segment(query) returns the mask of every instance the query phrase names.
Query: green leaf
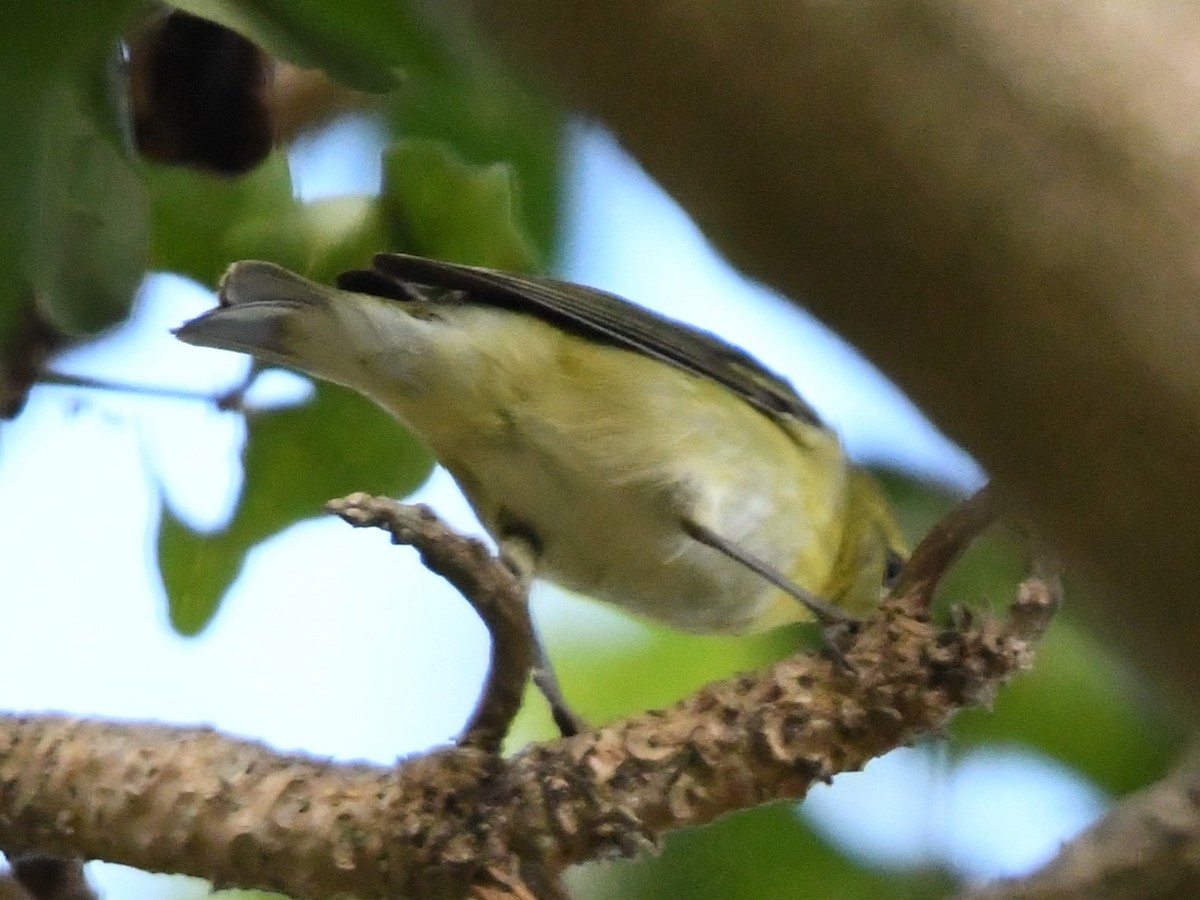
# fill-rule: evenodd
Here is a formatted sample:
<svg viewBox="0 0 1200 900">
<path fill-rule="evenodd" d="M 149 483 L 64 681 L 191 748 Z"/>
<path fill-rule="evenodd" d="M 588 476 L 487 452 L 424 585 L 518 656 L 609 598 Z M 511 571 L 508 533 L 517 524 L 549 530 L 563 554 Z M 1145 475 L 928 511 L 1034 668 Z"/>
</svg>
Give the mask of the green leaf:
<svg viewBox="0 0 1200 900">
<path fill-rule="evenodd" d="M 277 56 L 302 67 L 320 67 L 344 84 L 364 91 L 377 92 L 390 91 L 400 83 L 400 72 L 407 68 L 436 69 L 442 66 L 441 58 L 430 46 L 436 44 L 424 22 L 409 4 L 388 0 L 340 0 L 336 4 L 321 0 L 175 0 L 174 6 L 233 28 Z"/>
<path fill-rule="evenodd" d="M 284 263 L 315 280 L 331 284 L 338 274 L 348 269 L 361 267 L 369 262 L 373 254 L 389 244 L 378 201 L 372 197 L 354 196 L 340 196 L 320 200 L 301 206 L 291 223 L 301 240 L 302 258 L 291 260 L 284 258 Z M 254 230 L 262 229 L 268 242 L 274 229 L 267 219 L 255 219 L 233 235 L 240 244 L 252 240 Z M 280 261 L 280 256 L 268 256 L 275 261 Z"/>
<path fill-rule="evenodd" d="M 308 273 L 310 277 L 323 282 L 332 282 L 340 272 L 366 265 L 374 253 L 387 246 L 388 241 L 379 203 L 374 198 L 356 197 L 336 197 L 315 202 L 306 207 L 307 229 L 310 236 Z"/>
<path fill-rule="evenodd" d="M 240 570 L 247 550 L 302 518 L 319 515 L 326 501 L 361 489 L 375 494 L 402 495 L 413 491 L 428 475 L 432 461 L 416 439 L 373 404 L 353 392 L 319 383 L 313 402 L 302 406 L 256 413 L 248 416 L 248 435 L 244 453 L 245 489 L 234 516 L 223 530 L 206 534 L 192 530 L 164 505 L 157 539 L 159 568 L 169 602 L 172 625 L 183 634 L 196 634 L 210 622 L 222 598 Z"/>
<path fill-rule="evenodd" d="M 438 15 L 436 35 L 424 35 L 424 43 L 445 58 L 443 65 L 414 72 L 402 89 L 388 96 L 380 106 L 398 136 L 444 141 L 467 162 L 481 166 L 501 161 L 511 166 L 520 189 L 521 222 L 544 260 L 552 258 L 561 232 L 562 177 L 564 121 L 563 110 L 521 80 L 521 71 L 515 71 L 492 53 L 492 41 L 466 16 Z"/>
<path fill-rule="evenodd" d="M 54 80 L 63 75 L 95 71 L 97 63 L 110 51 L 134 12 L 142 7 L 142 0 L 57 0 L 53 3 L 23 3 L 15 2 L 0 4 L 0 70 L 7 75 L 29 76 L 38 79 L 49 76 Z"/>
<path fill-rule="evenodd" d="M 402 141 L 390 148 L 385 157 L 383 203 L 385 220 L 393 232 L 406 238 L 401 242 L 426 256 L 514 271 L 533 271 L 539 267 L 535 248 L 519 222 L 512 169 L 502 162 L 480 167 L 464 162 L 445 142 L 415 139 Z"/>
<path fill-rule="evenodd" d="M 305 203 L 294 200 L 285 156 L 276 154 L 247 177 L 232 181 L 182 169 L 155 168 L 148 173 L 155 207 L 152 262 L 153 267 L 186 275 L 212 286 L 232 261 L 251 258 L 269 260 L 323 282 L 330 282 L 342 271 L 367 264 L 372 254 L 388 246 L 388 238 L 377 199 L 360 196 L 342 196 Z"/>
<path fill-rule="evenodd" d="M 72 334 L 92 334 L 125 318 L 145 268 L 148 230 L 146 197 L 126 143 L 119 88 L 114 76 L 115 40 L 133 4 L 89 4 L 74 2 L 53 5 L 7 4 L 0 11 L 0 215 L 5 223 L 0 240 L 0 347 L 7 343 L 10 329 L 35 302 L 43 318 L 58 330 Z"/>
<path fill-rule="evenodd" d="M 277 151 L 252 172 L 238 179 L 227 179 L 183 168 L 151 166 L 145 172 L 153 204 L 151 262 L 154 268 L 183 274 L 212 286 L 232 260 L 249 257 L 264 258 L 286 265 L 296 265 L 304 260 L 304 236 L 297 224 L 303 217 L 301 205 L 294 199 L 286 155 Z"/>
<path fill-rule="evenodd" d="M 35 193 L 29 200 L 38 207 L 37 231 L 29 236 L 28 273 L 38 304 L 47 320 L 67 334 L 93 334 L 125 318 L 146 268 L 149 237 L 148 202 L 141 178 L 128 157 L 89 115 L 80 92 L 63 83 L 54 88 L 45 84 L 35 140 L 40 143 Z"/>
</svg>

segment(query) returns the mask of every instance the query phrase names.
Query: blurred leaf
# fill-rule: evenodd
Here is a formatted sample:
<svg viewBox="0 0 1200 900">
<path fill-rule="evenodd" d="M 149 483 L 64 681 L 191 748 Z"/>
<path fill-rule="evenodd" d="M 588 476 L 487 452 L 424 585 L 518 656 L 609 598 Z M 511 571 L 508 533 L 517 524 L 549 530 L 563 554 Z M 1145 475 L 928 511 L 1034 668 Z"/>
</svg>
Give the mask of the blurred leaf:
<svg viewBox="0 0 1200 900">
<path fill-rule="evenodd" d="M 148 202 L 141 178 L 123 149 L 102 131 L 102 126 L 89 116 L 82 93 L 66 83 L 43 87 L 37 133 L 29 138 L 38 143 L 38 173 L 34 178 L 36 194 L 29 199 L 38 212 L 23 221 L 36 224 L 36 232 L 29 234 L 28 271 L 39 307 L 47 320 L 67 334 L 93 334 L 125 318 L 146 268 L 149 237 Z"/>
<path fill-rule="evenodd" d="M 321 282 L 332 283 L 338 274 L 352 268 L 360 267 L 368 263 L 372 255 L 390 244 L 378 200 L 370 197 L 342 196 L 317 201 L 303 206 L 301 226 L 305 235 L 305 259 L 301 271 L 311 278 Z"/>
<path fill-rule="evenodd" d="M 659 857 L 644 856 L 634 861 L 597 863 L 575 869 L 570 874 L 571 895 L 579 900 L 633 899 L 670 897 L 676 900 L 844 900 L 851 898 L 914 900 L 947 896 L 955 882 L 947 875 L 934 871 L 906 874 L 865 869 L 843 856 L 814 834 L 795 813 L 792 803 L 781 803 L 729 815 L 706 827 L 670 834 Z"/>
<path fill-rule="evenodd" d="M 359 490 L 397 496 L 413 491 L 428 475 L 432 462 L 418 442 L 395 421 L 358 394 L 325 384 L 319 384 L 312 404 L 250 414 L 244 458 L 245 490 L 231 522 L 220 532 L 204 534 L 192 530 L 164 506 L 158 536 L 159 567 L 169 601 L 172 625 L 183 634 L 196 634 L 208 624 L 251 547 L 298 520 L 320 514 L 325 501 Z"/>
<path fill-rule="evenodd" d="M 40 78 L 68 73 L 95 73 L 97 64 L 109 52 L 131 17 L 143 4 L 138 0 L 110 0 L 98 3 L 93 0 L 58 0 L 54 3 L 0 3 L 0 45 L 5 51 L 0 57 L 0 70 L 9 75 Z"/>
<path fill-rule="evenodd" d="M 350 87 L 376 91 L 399 87 L 386 101 L 397 134 L 447 140 L 470 162 L 483 165 L 503 160 L 519 173 L 523 217 L 543 258 L 549 258 L 558 232 L 562 115 L 553 105 L 528 90 L 488 52 L 466 19 L 445 8 L 395 0 L 352 0 L 334 5 L 317 0 L 176 0 L 172 5 L 231 27 L 283 58 L 302 66 L 319 66 Z"/>
<path fill-rule="evenodd" d="M 444 142 L 415 139 L 398 142 L 385 155 L 383 206 L 386 220 L 393 232 L 402 237 L 401 243 L 426 256 L 514 271 L 530 271 L 539 268 L 535 250 L 518 221 L 512 170 L 502 162 L 480 167 L 466 163 Z"/>
<path fill-rule="evenodd" d="M 343 270 L 365 264 L 373 253 L 389 245 L 377 199 L 347 195 L 304 204 L 294 199 L 285 156 L 276 154 L 251 174 L 234 182 L 190 170 L 155 167 L 149 177 L 155 206 L 153 267 L 184 274 L 212 286 L 232 261 L 251 258 L 266 259 L 327 283 Z"/>
<path fill-rule="evenodd" d="M 429 48 L 432 42 L 426 25 L 409 4 L 390 0 L 340 0 L 335 4 L 322 0 L 174 0 L 172 5 L 235 29 L 277 56 L 302 67 L 320 67 L 345 84 L 363 91 L 380 92 L 393 89 L 401 82 L 401 70 L 411 67 L 437 69 L 441 64 L 441 57 Z"/>
<path fill-rule="evenodd" d="M 125 318 L 146 263 L 146 197 L 128 154 L 114 69 L 117 36 L 134 4 L 66 2 L 57 4 L 6 4 L 0 7 L 0 214 L 6 224 L 0 235 L 0 346 L 7 342 L 9 332 L 32 299 L 45 320 L 63 332 L 91 334 Z"/>
<path fill-rule="evenodd" d="M 184 168 L 147 167 L 146 175 L 153 205 L 151 261 L 152 267 L 187 275 L 205 284 L 213 285 L 227 266 L 238 258 L 261 257 L 286 265 L 295 265 L 304 258 L 302 230 L 295 226 L 303 215 L 300 204 L 294 199 L 286 155 L 276 152 L 263 164 L 242 178 L 230 180 Z M 254 231 L 254 223 L 263 223 Z"/>
<path fill-rule="evenodd" d="M 563 141 L 563 112 L 542 98 L 530 92 L 484 50 L 468 28 L 455 32 L 456 47 L 470 51 L 454 58 L 455 65 L 444 74 L 416 78 L 388 98 L 387 108 L 394 130 L 405 137 L 434 139 L 447 143 L 465 161 L 479 166 L 502 161 L 512 168 L 519 193 L 517 197 L 521 224 L 544 260 L 552 259 L 561 228 Z"/>
</svg>

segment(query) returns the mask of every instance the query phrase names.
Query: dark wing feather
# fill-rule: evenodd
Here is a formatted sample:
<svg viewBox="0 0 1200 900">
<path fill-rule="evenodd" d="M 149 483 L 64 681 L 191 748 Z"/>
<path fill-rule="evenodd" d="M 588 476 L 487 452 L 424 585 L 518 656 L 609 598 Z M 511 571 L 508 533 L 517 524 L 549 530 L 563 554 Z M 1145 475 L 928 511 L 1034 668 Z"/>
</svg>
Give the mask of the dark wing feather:
<svg viewBox="0 0 1200 900">
<path fill-rule="evenodd" d="M 749 355 L 709 333 L 666 318 L 606 292 L 544 277 L 520 275 L 401 254 L 376 254 L 372 269 L 349 271 L 338 277 L 339 288 L 405 301 L 438 299 L 422 294 L 420 286 L 467 293 L 472 300 L 533 315 L 595 340 L 632 350 L 721 384 L 775 420 L 793 418 L 818 427 L 825 427 L 813 409 L 787 383 Z"/>
</svg>

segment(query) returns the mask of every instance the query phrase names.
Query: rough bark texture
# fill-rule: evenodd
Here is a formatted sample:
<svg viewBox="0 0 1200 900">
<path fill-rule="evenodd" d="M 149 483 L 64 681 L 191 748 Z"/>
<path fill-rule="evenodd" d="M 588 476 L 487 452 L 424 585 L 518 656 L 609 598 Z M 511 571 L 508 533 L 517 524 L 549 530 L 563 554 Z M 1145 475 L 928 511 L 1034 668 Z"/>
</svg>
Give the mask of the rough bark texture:
<svg viewBox="0 0 1200 900">
<path fill-rule="evenodd" d="M 1103 589 L 1105 602 L 1085 610 L 1164 684 L 1193 699 L 1200 694 L 1200 664 L 1192 638 L 1200 563 L 1200 366 L 1200 128 L 1200 6 L 1183 0 L 984 0 L 963 4 L 944 0 L 687 0 L 615 0 L 593 3 L 529 0 L 465 0 L 518 69 L 544 77 L 577 107 L 602 119 L 740 267 L 800 300 L 864 351 L 990 470 L 1002 491 L 1022 503 L 1071 564 Z"/>
<path fill-rule="evenodd" d="M 1031 645 L 1052 614 L 1056 594 L 1039 580 L 1026 582 L 1009 625 L 964 623 L 945 631 L 915 614 L 913 597 L 891 600 L 845 647 L 853 671 L 823 658 L 797 655 L 762 673 L 716 683 L 666 710 L 644 713 L 577 736 L 528 747 L 509 760 L 472 747 L 451 748 L 403 761 L 395 767 L 347 766 L 289 756 L 203 730 L 90 722 L 53 716 L 0 718 L 0 847 L 12 854 L 34 851 L 121 862 L 151 871 L 184 872 L 224 884 L 275 889 L 299 898 L 324 898 L 346 891 L 362 897 L 521 896 L 522 889 L 552 897 L 557 874 L 573 862 L 638 852 L 670 830 L 704 823 L 732 810 L 804 795 L 813 783 L 862 766 L 873 757 L 943 724 L 959 708 L 988 701 L 998 683 L 1030 664 Z"/>
</svg>

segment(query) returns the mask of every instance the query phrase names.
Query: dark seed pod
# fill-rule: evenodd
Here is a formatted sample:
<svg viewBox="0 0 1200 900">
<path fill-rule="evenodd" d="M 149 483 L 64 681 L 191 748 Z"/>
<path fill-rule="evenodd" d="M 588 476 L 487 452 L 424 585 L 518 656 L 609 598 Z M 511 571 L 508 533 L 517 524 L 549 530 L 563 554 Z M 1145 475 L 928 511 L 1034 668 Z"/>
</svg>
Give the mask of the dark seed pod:
<svg viewBox="0 0 1200 900">
<path fill-rule="evenodd" d="M 237 175 L 252 169 L 268 155 L 273 141 L 268 90 L 271 60 L 264 50 L 226 26 L 177 10 L 156 17 L 129 39 L 129 80 L 135 139 L 138 150 L 145 158 L 162 163 L 189 166 L 225 175 Z"/>
</svg>

